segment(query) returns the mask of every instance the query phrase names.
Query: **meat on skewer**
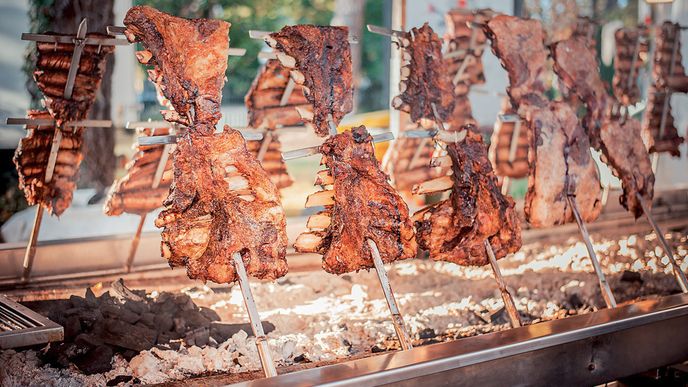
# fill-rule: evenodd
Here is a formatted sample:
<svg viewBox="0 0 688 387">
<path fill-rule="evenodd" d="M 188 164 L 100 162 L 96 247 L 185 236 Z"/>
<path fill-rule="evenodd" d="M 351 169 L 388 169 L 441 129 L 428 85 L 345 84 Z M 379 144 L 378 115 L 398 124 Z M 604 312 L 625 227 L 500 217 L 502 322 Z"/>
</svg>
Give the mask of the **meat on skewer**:
<svg viewBox="0 0 688 387">
<path fill-rule="evenodd" d="M 651 203 L 653 195 L 654 177 L 649 156 L 645 148 L 640 132 L 640 123 L 629 116 L 622 125 L 617 118 L 612 116 L 611 108 L 617 102 L 610 95 L 598 72 L 598 64 L 592 48 L 585 44 L 585 41 L 575 37 L 555 43 L 552 48 L 555 70 L 563 82 L 577 94 L 585 104 L 588 111 L 584 122 L 593 146 L 602 151 L 604 161 L 609 164 L 614 173 L 621 179 L 623 192 L 620 198 L 621 204 L 638 218 L 643 212 L 642 207 L 637 198 L 636 192 L 647 201 Z"/>
<path fill-rule="evenodd" d="M 161 207 L 168 194 L 173 176 L 171 157 L 165 164 L 157 187 L 153 187 L 160 161 L 166 149 L 165 145 L 144 146 L 139 146 L 133 157 L 127 164 L 125 168 L 127 172 L 123 177 L 115 181 L 111 187 L 104 208 L 105 215 L 114 216 L 127 213 L 142 215 Z M 169 134 L 169 128 L 139 129 L 139 136 L 160 136 Z"/>
<path fill-rule="evenodd" d="M 263 139 L 259 141 L 253 141 L 247 142 L 247 149 L 257 158 L 264 146 L 264 142 L 270 140 L 260 162 L 263 168 L 269 175 L 272 182 L 276 185 L 279 190 L 293 185 L 293 179 L 288 173 L 286 164 L 282 157 L 281 144 L 279 137 L 276 133 L 270 133 L 269 136 L 265 134 Z"/>
<path fill-rule="evenodd" d="M 652 83 L 648 91 L 648 98 L 647 107 L 643 118 L 642 131 L 645 142 L 651 152 L 667 152 L 674 156 L 681 156 L 679 147 L 684 140 L 679 134 L 674 122 L 671 103 L 671 93 L 674 91 L 671 86 L 680 86 L 681 79 L 688 79 L 682 64 L 680 37 L 681 32 L 679 24 L 668 22 L 657 28 L 656 37 L 656 44 L 652 66 Z"/>
<path fill-rule="evenodd" d="M 524 20 L 513 16 L 499 15 L 492 18 L 486 25 L 485 30 L 492 43 L 493 50 L 507 71 L 510 82 L 508 90 L 512 103 L 526 123 L 530 147 L 528 154 L 530 169 L 527 194 L 525 200 L 526 218 L 534 227 L 544 227 L 574 221 L 573 214 L 566 197 L 573 195 L 582 218 L 586 221 L 595 220 L 601 211 L 599 175 L 590 153 L 588 139 L 579 123 L 574 110 L 565 103 L 549 101 L 545 94 L 548 55 L 544 43 L 544 32 L 541 24 L 534 20 Z"/>
<path fill-rule="evenodd" d="M 294 246 L 297 251 L 323 254 L 323 269 L 335 275 L 375 267 L 367 239 L 371 239 L 377 246 L 384 263 L 415 257 L 417 248 L 413 226 L 405 203 L 387 181 L 387 177 L 380 169 L 373 150 L 372 139 L 365 127 L 361 126 L 328 138 L 321 147 L 322 162 L 327 168 L 319 172 L 316 183 L 325 189 L 310 195 L 306 207 L 325 206 L 324 210 L 310 217 L 307 225 L 309 231 L 300 235 Z"/>
<path fill-rule="evenodd" d="M 312 126 L 316 134 L 322 137 L 329 134 L 328 118 L 336 125 L 341 121 L 342 117 L 353 109 L 353 88 L 351 55 L 347 27 L 340 27 L 305 25 L 297 25 L 283 27 L 279 32 L 272 33 L 265 39 L 269 46 L 278 51 L 277 56 L 282 65 L 289 69 L 292 79 L 302 87 L 303 94 L 312 106 L 312 110 L 299 110 L 302 119 L 307 122 L 307 126 Z"/>
<path fill-rule="evenodd" d="M 226 126 L 221 133 L 213 134 L 220 115 L 221 92 L 224 82 L 229 46 L 229 22 L 200 19 L 190 20 L 174 17 L 148 7 L 132 7 L 125 18 L 126 36 L 131 41 L 141 41 L 146 49 L 136 54 L 140 62 L 156 66 L 149 74 L 176 110 L 166 114 L 166 120 L 188 125 L 187 133 L 179 137 L 173 156 L 174 175 L 170 194 L 163 204 L 165 208 L 156 220 L 156 227 L 163 227 L 161 249 L 171 266 L 186 266 L 188 277 L 222 283 L 232 283 L 238 279 L 233 258 L 233 253 L 240 253 L 248 274 L 263 279 L 275 279 L 287 273 L 286 252 L 287 239 L 285 216 L 277 189 L 254 155 L 248 151 L 241 133 Z"/>
<path fill-rule="evenodd" d="M 75 45 L 69 44 L 37 43 L 37 51 L 36 70 L 32 73 L 38 87 L 44 95 L 46 107 L 53 117 L 59 122 L 77 121 L 86 119 L 90 108 L 95 101 L 100 83 L 104 75 L 107 56 L 114 51 L 114 46 L 105 46 L 85 45 L 82 51 L 71 97 L 67 100 L 64 96 L 70 66 Z M 107 37 L 107 35 L 92 33 L 86 37 Z"/>
<path fill-rule="evenodd" d="M 488 155 L 495 172 L 499 176 L 514 178 L 522 178 L 528 176 L 529 171 L 528 156 L 530 146 L 529 145 L 528 135 L 529 129 L 526 122 L 519 118 L 519 122 L 509 120 L 505 121 L 497 120 L 491 138 Z M 508 100 L 505 97 L 500 114 L 508 116 L 517 115 L 515 110 L 511 106 Z M 514 151 L 512 154 L 512 147 L 514 147 Z M 512 145 L 512 141 L 517 142 Z M 509 156 L 513 156 L 512 160 Z"/>
<path fill-rule="evenodd" d="M 286 250 L 287 243 L 285 214 L 281 205 L 279 192 L 257 160 L 247 149 L 241 133 L 226 126 L 223 132 L 210 136 L 199 136 L 191 132 L 179 139 L 174 154 L 174 179 L 172 191 L 164 203 L 165 209 L 156 220 L 156 226 L 164 228 L 162 234 L 162 253 L 172 266 L 186 266 L 188 276 L 193 279 L 210 280 L 217 283 L 231 283 L 238 280 L 231 254 L 240 252 L 249 275 L 262 279 L 276 279 L 287 273 Z"/>
<path fill-rule="evenodd" d="M 640 26 L 636 28 L 620 28 L 615 33 L 614 77 L 613 75 L 612 86 L 614 95 L 621 104 L 626 106 L 635 104 L 639 101 L 641 96 L 637 80 L 641 69 L 644 67 L 644 63 L 649 49 L 648 38 L 649 40 L 649 29 L 644 26 Z"/>
<path fill-rule="evenodd" d="M 421 28 L 414 28 L 407 32 L 399 39 L 402 51 L 402 73 L 399 88 L 401 94 L 392 99 L 392 107 L 410 114 L 411 121 L 418 122 L 422 119 L 436 121 L 432 106 L 434 103 L 440 120 L 447 121 L 451 116 L 454 106 L 454 101 L 452 97 L 452 89 L 448 73 L 442 69 L 442 41 L 426 22 Z"/>
<path fill-rule="evenodd" d="M 124 21 L 126 27 L 125 35 L 130 42 L 141 42 L 146 50 L 137 52 L 137 58 L 141 64 L 153 66 L 148 72 L 150 80 L 158 86 L 176 111 L 164 111 L 163 115 L 167 121 L 179 123 L 202 135 L 208 135 L 215 132 L 215 126 L 221 117 L 220 108 L 229 48 L 229 32 L 230 24 L 224 21 L 207 19 L 195 19 L 191 20 L 172 16 L 147 6 L 135 6 L 128 11 Z"/>
<path fill-rule="evenodd" d="M 393 184 L 397 191 L 406 195 L 410 195 L 413 186 L 421 182 L 426 181 L 436 176 L 435 170 L 429 166 L 432 156 L 436 153 L 434 142 L 430 139 L 401 137 L 395 141 L 389 149 L 388 161 L 385 168 L 385 172 L 391 177 Z"/>
<path fill-rule="evenodd" d="M 19 188 L 23 190 L 27 201 L 29 205 L 41 205 L 53 215 L 59 216 L 70 206 L 76 186 L 78 170 L 83 157 L 81 148 L 83 143 L 81 128 L 67 127 L 62 128 L 62 135 L 52 177 L 49 182 L 45 182 L 46 172 L 52 144 L 55 133 L 55 125 L 43 125 L 39 126 L 27 125 L 27 135 L 21 139 L 13 159 L 19 176 Z M 44 110 L 29 110 L 26 115 L 30 119 L 53 119 L 49 112 Z"/>
<path fill-rule="evenodd" d="M 474 132 L 474 127 L 467 126 L 468 134 L 464 142 L 447 144 L 447 152 L 451 160 L 452 174 L 423 184 L 418 187 L 429 184 L 431 191 L 452 190 L 449 198 L 419 211 L 413 217 L 417 231 L 417 240 L 420 247 L 429 251 L 431 259 L 453 262 L 462 265 L 486 265 L 490 263 L 486 252 L 485 241 L 489 241 L 497 259 L 519 250 L 521 246 L 520 225 L 514 209 L 514 201 L 509 197 L 502 195 L 487 155 L 487 149 L 480 135 Z"/>
</svg>

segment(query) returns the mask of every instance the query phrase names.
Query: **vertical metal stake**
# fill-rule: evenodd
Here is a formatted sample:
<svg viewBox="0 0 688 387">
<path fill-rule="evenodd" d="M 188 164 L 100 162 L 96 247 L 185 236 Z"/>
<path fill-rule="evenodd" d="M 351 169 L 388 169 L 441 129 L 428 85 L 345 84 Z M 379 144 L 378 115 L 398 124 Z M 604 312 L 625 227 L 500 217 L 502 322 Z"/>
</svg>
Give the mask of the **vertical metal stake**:
<svg viewBox="0 0 688 387">
<path fill-rule="evenodd" d="M 36 251 L 36 246 L 38 237 L 40 230 L 43 213 L 43 208 L 39 203 L 37 207 L 33 226 L 32 230 L 25 254 L 23 265 L 23 273 L 21 278 L 21 282 L 28 282 L 31 274 L 33 264 Z"/>
<path fill-rule="evenodd" d="M 243 295 L 244 301 L 252 328 L 254 334 L 256 338 L 256 344 L 264 373 L 266 377 L 270 377 L 277 376 L 277 372 L 270 352 L 266 336 L 265 335 L 257 308 L 251 291 L 248 278 L 240 252 L 234 252 L 232 256 L 239 281 L 240 288 Z"/>
<path fill-rule="evenodd" d="M 486 250 L 493 272 L 495 278 L 512 325 L 512 327 L 519 327 L 523 325 L 519 314 L 516 308 L 514 300 L 507 287 L 500 270 L 490 242 L 486 239 L 484 243 Z"/>
<path fill-rule="evenodd" d="M 397 305 L 386 271 L 377 246 L 371 239 L 367 239 L 367 242 L 371 251 L 371 254 L 380 283 L 391 313 L 395 330 L 402 349 L 403 350 L 413 349 L 411 341 L 402 316 Z"/>
<path fill-rule="evenodd" d="M 659 226 L 654 219 L 650 210 L 639 193 L 636 193 L 636 197 L 642 207 L 643 211 L 659 240 L 669 260 L 678 283 L 684 293 L 688 293 L 688 280 L 675 259 L 673 251 L 665 238 L 663 233 Z"/>
<path fill-rule="evenodd" d="M 576 221 L 587 249 L 600 285 L 602 295 L 608 308 L 613 308 L 617 306 L 614 296 L 603 272 L 591 242 L 590 236 L 579 212 L 575 201 L 575 197 L 568 195 L 566 195 L 574 215 Z"/>
<path fill-rule="evenodd" d="M 132 241 L 130 248 L 128 257 L 125 266 L 125 272 L 130 274 L 133 263 L 139 244 L 142 231 L 147 215 L 145 213 L 141 215 L 137 230 Z"/>
</svg>

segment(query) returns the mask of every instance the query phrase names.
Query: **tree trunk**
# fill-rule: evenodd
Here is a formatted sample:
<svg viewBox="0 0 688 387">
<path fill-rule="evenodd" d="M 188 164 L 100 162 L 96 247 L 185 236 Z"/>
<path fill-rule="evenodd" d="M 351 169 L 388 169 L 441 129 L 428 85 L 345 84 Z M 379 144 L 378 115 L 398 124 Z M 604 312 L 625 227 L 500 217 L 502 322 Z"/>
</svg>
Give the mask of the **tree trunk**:
<svg viewBox="0 0 688 387">
<path fill-rule="evenodd" d="M 88 32 L 98 32 L 105 33 L 107 25 L 114 25 L 113 0 L 55 0 L 51 1 L 41 0 L 32 0 L 30 11 L 35 21 L 37 15 L 43 16 L 33 26 L 34 32 L 41 33 L 49 31 L 66 34 L 75 34 L 82 19 L 88 18 Z M 114 131 L 109 128 L 86 128 L 84 132 L 84 160 L 81 166 L 79 186 L 95 188 L 98 193 L 102 193 L 113 181 L 116 168 L 116 157 L 114 152 L 115 138 Z M 105 73 L 95 102 L 88 116 L 92 119 L 110 119 L 110 100 L 112 84 L 111 80 L 114 63 L 114 55 L 110 55 L 107 60 Z M 32 97 L 43 98 L 40 94 Z"/>
</svg>

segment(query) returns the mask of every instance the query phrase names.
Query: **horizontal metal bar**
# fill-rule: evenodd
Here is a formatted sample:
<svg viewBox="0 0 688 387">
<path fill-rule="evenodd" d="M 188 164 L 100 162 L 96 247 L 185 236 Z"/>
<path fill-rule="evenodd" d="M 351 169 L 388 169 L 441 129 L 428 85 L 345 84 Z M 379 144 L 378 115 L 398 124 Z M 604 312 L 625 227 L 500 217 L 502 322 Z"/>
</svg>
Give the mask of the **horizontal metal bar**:
<svg viewBox="0 0 688 387">
<path fill-rule="evenodd" d="M 165 128 L 170 128 L 174 126 L 174 124 L 166 121 L 131 121 L 126 123 L 125 128 L 129 129 L 148 128 L 152 129 Z"/>
<path fill-rule="evenodd" d="M 28 33 L 22 33 L 21 40 L 51 43 L 75 44 L 76 36 L 62 35 L 51 35 Z M 88 45 L 114 46 L 119 45 L 127 45 L 130 43 L 125 39 L 91 37 L 86 37 L 83 42 Z"/>
<path fill-rule="evenodd" d="M 519 115 L 515 114 L 500 114 L 499 113 L 498 118 L 501 122 L 516 122 L 521 121 L 521 119 Z"/>
<path fill-rule="evenodd" d="M 262 40 L 269 36 L 272 32 L 268 31 L 256 30 L 249 30 L 249 36 L 251 39 Z M 349 33 L 348 40 L 350 44 L 357 44 L 359 43 L 359 39 L 356 35 L 350 34 Z"/>
<path fill-rule="evenodd" d="M 684 361 L 688 351 L 688 335 L 680 334 L 688 321 L 688 295 L 679 294 L 566 318 L 458 340 L 419 347 L 406 351 L 396 351 L 362 359 L 236 384 L 245 386 L 294 385 L 351 386 L 439 384 L 448 385 L 504 385 L 516 375 L 521 375 L 534 385 L 593 385 L 663 365 Z"/>
<path fill-rule="evenodd" d="M 106 29 L 107 33 L 113 35 L 123 35 L 127 27 L 121 26 L 107 26 Z M 243 48 L 234 48 L 230 47 L 228 52 L 228 56 L 239 57 L 244 56 L 247 50 Z M 122 44 L 129 44 L 128 40 L 119 39 L 126 42 Z"/>
<path fill-rule="evenodd" d="M 126 27 L 122 26 L 107 26 L 106 29 L 107 33 L 111 35 L 123 35 L 125 30 L 126 30 Z"/>
<path fill-rule="evenodd" d="M 400 132 L 400 137 L 411 138 L 434 138 L 438 140 L 442 141 L 446 143 L 453 143 L 460 142 L 464 140 L 467 134 L 466 130 L 452 131 L 433 129 L 426 130 L 422 129 L 413 129 Z"/>
<path fill-rule="evenodd" d="M 311 146 L 313 147 L 302 148 L 282 153 L 284 160 L 291 160 L 314 155 L 320 153 L 320 146 Z M 392 132 L 385 132 L 373 136 L 373 142 L 376 143 L 384 142 L 393 140 L 394 136 Z"/>
<path fill-rule="evenodd" d="M 142 136 L 138 138 L 138 144 L 144 146 L 160 145 L 169 144 L 176 144 L 178 135 L 166 135 L 164 136 Z M 262 140 L 263 136 L 262 132 L 252 131 L 240 131 L 240 132 L 246 141 L 258 141 Z"/>
<path fill-rule="evenodd" d="M 241 57 L 245 55 L 246 53 L 246 49 L 242 48 L 234 48 L 230 47 L 228 51 L 228 55 L 234 57 Z"/>
<path fill-rule="evenodd" d="M 374 25 L 370 24 L 367 24 L 366 27 L 369 32 L 381 35 L 390 37 L 394 36 L 398 37 L 402 37 L 405 33 L 404 31 L 400 31 Z"/>
<path fill-rule="evenodd" d="M 55 125 L 56 121 L 49 119 L 39 119 L 17 118 L 6 118 L 6 125 L 29 125 L 42 126 Z M 64 124 L 64 126 L 71 127 L 93 127 L 112 128 L 112 121 L 108 120 L 82 120 L 80 121 L 68 122 Z"/>
</svg>

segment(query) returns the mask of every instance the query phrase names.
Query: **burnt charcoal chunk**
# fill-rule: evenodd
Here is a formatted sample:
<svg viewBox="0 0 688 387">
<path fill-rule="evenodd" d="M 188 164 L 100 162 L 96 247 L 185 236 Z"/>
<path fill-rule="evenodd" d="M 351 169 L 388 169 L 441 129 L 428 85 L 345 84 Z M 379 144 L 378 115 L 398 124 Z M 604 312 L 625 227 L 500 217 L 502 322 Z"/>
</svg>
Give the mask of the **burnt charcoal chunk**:
<svg viewBox="0 0 688 387">
<path fill-rule="evenodd" d="M 87 375 L 106 372 L 112 370 L 111 361 L 114 354 L 112 349 L 108 346 L 102 345 L 92 349 L 85 354 L 74 359 L 73 362 L 79 369 L 81 371 Z"/>
</svg>

